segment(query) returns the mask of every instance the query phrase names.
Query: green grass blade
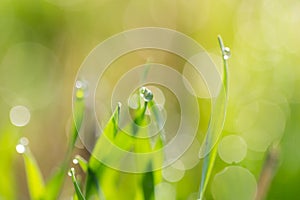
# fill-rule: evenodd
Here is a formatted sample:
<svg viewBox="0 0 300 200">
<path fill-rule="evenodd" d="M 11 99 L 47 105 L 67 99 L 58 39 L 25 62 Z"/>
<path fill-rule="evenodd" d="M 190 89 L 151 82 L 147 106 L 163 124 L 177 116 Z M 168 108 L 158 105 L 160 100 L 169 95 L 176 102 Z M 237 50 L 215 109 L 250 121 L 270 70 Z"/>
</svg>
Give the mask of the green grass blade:
<svg viewBox="0 0 300 200">
<path fill-rule="evenodd" d="M 27 177 L 28 186 L 29 192 L 31 199 L 35 199 L 33 200 L 40 199 L 43 195 L 45 190 L 44 181 L 41 172 L 35 159 L 28 148 L 27 148 L 23 155 Z"/>
<path fill-rule="evenodd" d="M 76 155 L 75 158 L 77 161 L 82 170 L 86 173 L 88 169 L 88 164 L 86 160 L 85 159 L 78 155 Z"/>
<path fill-rule="evenodd" d="M 72 149 L 70 151 L 72 150 L 75 145 L 76 141 L 78 137 L 78 134 L 80 130 L 84 116 L 85 108 L 85 104 L 84 99 L 80 99 L 76 98 L 74 101 L 74 114 L 73 119 L 74 117 L 74 122 L 72 126 L 71 135 L 70 145 L 68 146 Z"/>
<path fill-rule="evenodd" d="M 68 168 L 69 162 L 70 164 L 73 148 L 74 150 L 75 143 L 78 137 L 78 133 L 84 116 L 84 99 L 75 99 L 75 109 L 76 113 L 74 115 L 74 121 L 72 125 L 71 133 L 71 137 L 69 143 L 66 155 L 64 160 L 60 165 L 60 166 L 50 178 L 47 182 L 46 184 L 45 191 L 43 197 L 43 199 L 48 200 L 57 199 L 58 197 L 64 182 Z"/>
<path fill-rule="evenodd" d="M 199 192 L 199 199 L 202 200 L 204 196 L 212 171 L 217 154 L 218 142 L 218 138 L 216 138 L 222 131 L 226 114 L 226 110 L 228 98 L 228 67 L 227 60 L 228 58 L 225 51 L 227 50 L 223 43 L 222 39 L 219 35 L 218 38 L 219 44 L 222 52 L 223 64 L 223 83 L 224 91 L 222 88 L 219 95 L 215 101 L 213 101 L 213 106 L 215 107 L 210 120 L 207 135 L 205 139 L 204 149 L 209 148 L 214 145 L 212 149 L 209 154 L 205 156 L 203 163 L 201 180 Z M 215 142 L 215 144 L 211 143 Z"/>
<path fill-rule="evenodd" d="M 16 193 L 15 189 L 17 184 L 17 180 L 15 180 L 15 176 L 14 171 L 13 172 L 16 156 L 16 150 L 13 144 L 17 143 L 19 137 L 19 133 L 17 129 L 14 127 L 9 126 L 7 127 L 0 127 L 0 153 L 1 157 L 0 172 L 0 194 L 1 198 L 6 199 L 16 199 Z"/>
<path fill-rule="evenodd" d="M 79 200 L 85 200 L 85 198 L 80 188 L 78 183 L 77 182 L 75 175 L 75 171 L 74 168 L 71 168 L 69 171 L 69 175 L 71 175 L 72 180 L 75 190 L 76 195 L 78 199 Z"/>
<path fill-rule="evenodd" d="M 104 195 L 102 193 L 100 186 L 100 182 L 102 175 L 104 172 L 104 167 L 102 163 L 97 159 L 97 155 L 102 155 L 104 150 L 103 148 L 106 148 L 105 143 L 106 140 L 109 139 L 112 141 L 114 141 L 119 131 L 118 126 L 118 122 L 121 104 L 118 104 L 112 116 L 104 129 L 102 134 L 98 139 L 96 143 L 91 156 L 88 163 L 87 173 L 86 188 L 85 195 L 87 199 L 94 198 L 96 195 L 96 197 L 104 199 Z M 103 137 L 107 137 L 108 138 L 103 138 Z M 108 155 L 106 156 L 110 156 L 112 155 Z"/>
<path fill-rule="evenodd" d="M 117 162 L 127 155 L 111 155 L 110 145 L 106 145 L 109 140 L 119 147 L 127 151 L 134 149 L 136 152 L 145 153 L 150 152 L 154 149 L 160 149 L 163 145 L 162 137 L 158 137 L 152 145 L 150 139 L 137 139 L 125 133 L 118 128 L 118 124 L 120 111 L 120 105 L 118 105 L 102 133 L 100 137 L 97 141 L 89 161 L 88 164 L 88 168 L 85 195 L 87 199 L 97 196 L 100 199 L 105 199 L 101 189 L 104 189 L 108 196 L 113 198 L 116 193 L 109 188 L 118 186 L 112 186 L 117 183 L 122 185 L 126 183 L 127 186 L 131 185 L 130 191 L 124 191 L 124 195 L 130 198 L 134 196 L 134 192 L 137 196 L 141 194 L 142 199 L 154 199 L 154 185 L 155 180 L 160 180 L 152 171 L 138 176 L 133 176 L 137 179 L 123 179 L 129 175 L 127 174 L 118 173 L 114 170 L 106 168 L 96 157 L 100 155 L 105 157 L 102 158 L 112 159 Z M 152 99 L 149 100 L 144 101 L 134 113 L 134 120 L 135 124 L 142 126 L 146 124 L 145 113 L 146 109 L 149 109 L 154 115 L 154 120 L 162 120 L 158 109 L 153 103 Z M 132 128 L 133 134 L 134 135 L 142 134 L 145 129 L 139 129 L 138 126 L 133 126 L 129 123 L 127 128 Z M 149 158 L 149 163 L 154 164 L 161 163 L 162 158 L 157 159 L 153 158 L 153 160 Z M 143 165 L 141 166 L 149 167 L 146 162 L 136 163 Z M 105 179 L 110 176 L 109 180 Z M 103 183 L 103 187 L 99 186 Z M 141 193 L 137 192 L 141 190 Z M 122 193 L 121 190 L 118 192 Z"/>
<path fill-rule="evenodd" d="M 147 172 L 143 174 L 142 183 L 143 192 L 144 196 L 144 200 L 153 200 L 154 198 L 154 172 L 150 169 L 149 172 Z M 151 169 L 151 162 L 149 165 L 149 169 L 150 167 Z"/>
<path fill-rule="evenodd" d="M 112 116 L 104 129 L 102 134 L 98 139 L 92 152 L 92 154 L 91 158 L 88 163 L 90 169 L 96 172 L 98 167 L 99 167 L 99 161 L 95 158 L 99 155 L 102 155 L 105 147 L 105 141 L 108 139 L 112 141 L 114 141 L 116 136 L 119 131 L 118 126 L 118 121 L 120 110 L 121 105 L 119 104 L 118 104 Z M 105 137 L 107 138 L 102 138 Z"/>
<path fill-rule="evenodd" d="M 152 158 L 149 162 L 148 168 L 148 172 L 144 173 L 142 179 L 142 186 L 144 198 L 144 200 L 153 200 L 155 196 L 155 185 L 162 181 L 162 177 L 161 172 L 160 170 L 154 171 L 151 169 L 154 167 L 159 167 L 162 165 L 163 159 L 163 155 L 159 156 L 157 156 Z M 158 129 L 159 129 L 163 127 L 162 122 L 163 124 L 163 118 L 162 114 L 159 110 L 154 101 L 149 101 L 148 104 L 148 108 L 150 112 L 154 119 L 154 124 L 155 122 Z M 153 138 L 149 138 L 147 142 L 151 145 L 152 148 L 148 150 L 150 151 L 152 150 L 155 151 L 161 149 L 164 145 L 164 131 L 162 128 L 159 135 Z"/>
<path fill-rule="evenodd" d="M 104 194 L 103 194 L 100 186 L 100 182 L 102 175 L 104 172 L 104 166 L 98 160 L 93 157 L 90 158 L 95 159 L 94 164 L 97 163 L 98 163 L 97 171 L 95 172 L 90 168 L 88 168 L 86 180 L 86 188 L 85 195 L 86 199 L 90 199 L 105 200 Z M 95 168 L 95 165 L 94 166 Z"/>
</svg>

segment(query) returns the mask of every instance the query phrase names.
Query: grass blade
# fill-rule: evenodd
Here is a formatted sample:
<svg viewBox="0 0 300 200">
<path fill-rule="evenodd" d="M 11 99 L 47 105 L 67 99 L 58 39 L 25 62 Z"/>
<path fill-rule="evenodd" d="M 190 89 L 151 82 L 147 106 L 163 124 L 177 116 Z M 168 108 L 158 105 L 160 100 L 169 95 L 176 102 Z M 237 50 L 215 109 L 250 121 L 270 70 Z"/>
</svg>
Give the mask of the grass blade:
<svg viewBox="0 0 300 200">
<path fill-rule="evenodd" d="M 28 148 L 27 148 L 23 155 L 25 166 L 27 177 L 28 186 L 29 192 L 31 199 L 40 199 L 43 195 L 45 190 L 44 181 L 41 172 L 35 159 Z"/>
<path fill-rule="evenodd" d="M 118 104 L 111 118 L 104 129 L 102 134 L 98 139 L 93 150 L 92 154 L 88 163 L 87 172 L 86 188 L 85 195 L 87 199 L 89 199 L 96 196 L 100 199 L 101 196 L 103 200 L 104 199 L 104 195 L 102 193 L 99 180 L 101 180 L 102 175 L 104 172 L 104 168 L 103 164 L 94 156 L 102 155 L 103 149 L 106 145 L 104 145 L 105 142 L 108 138 L 112 141 L 114 141 L 119 131 L 118 126 L 118 122 L 121 104 Z M 107 137 L 105 138 L 102 137 Z M 111 155 L 106 155 L 109 156 Z"/>
<path fill-rule="evenodd" d="M 154 198 L 154 175 L 153 171 L 150 170 L 150 171 L 143 174 L 142 183 L 143 192 L 144 196 L 144 200 L 153 200 Z M 151 167 L 151 164 L 150 165 Z"/>
<path fill-rule="evenodd" d="M 78 163 L 82 170 L 86 173 L 88 169 L 88 164 L 86 160 L 80 156 L 78 155 L 76 155 L 75 159 L 76 159 Z M 75 165 L 74 161 L 73 162 Z"/>
<path fill-rule="evenodd" d="M 74 101 L 74 114 L 73 119 L 74 117 L 74 122 L 72 126 L 71 134 L 71 138 L 69 147 L 71 152 L 74 147 L 76 142 L 76 141 L 78 137 L 78 134 L 80 130 L 84 116 L 85 108 L 85 104 L 84 99 L 76 98 Z"/>
<path fill-rule="evenodd" d="M 229 57 L 228 52 L 229 54 L 229 49 L 224 46 L 221 36 L 217 36 L 222 53 L 223 63 L 223 89 L 221 88 L 219 96 L 212 102 L 214 107 L 215 107 L 210 119 L 207 136 L 206 135 L 205 141 L 204 148 L 200 150 L 208 151 L 206 148 L 211 148 L 212 145 L 214 145 L 212 149 L 209 154 L 205 156 L 203 163 L 201 180 L 199 192 L 199 199 L 202 200 L 204 196 L 210 177 L 213 168 L 217 153 L 218 141 L 218 136 L 222 131 L 226 114 L 226 110 L 228 98 L 228 67 L 227 60 Z"/>
<path fill-rule="evenodd" d="M 85 200 L 85 198 L 80 188 L 78 183 L 77 182 L 75 175 L 75 171 L 74 168 L 71 168 L 68 173 L 72 178 L 72 181 L 75 189 L 76 195 L 78 199 L 79 200 Z"/>
<path fill-rule="evenodd" d="M 50 178 L 47 182 L 45 189 L 44 196 L 43 194 L 43 199 L 48 200 L 57 199 L 58 197 L 64 182 L 66 174 L 68 170 L 68 166 L 71 159 L 73 148 L 74 150 L 75 143 L 78 137 L 78 133 L 84 116 L 84 99 L 79 98 L 81 99 L 76 98 L 75 101 L 75 105 L 74 103 L 76 113 L 74 115 L 74 121 L 72 125 L 71 134 L 71 139 L 70 139 L 66 155 L 64 160 L 60 165 L 60 166 Z"/>
</svg>

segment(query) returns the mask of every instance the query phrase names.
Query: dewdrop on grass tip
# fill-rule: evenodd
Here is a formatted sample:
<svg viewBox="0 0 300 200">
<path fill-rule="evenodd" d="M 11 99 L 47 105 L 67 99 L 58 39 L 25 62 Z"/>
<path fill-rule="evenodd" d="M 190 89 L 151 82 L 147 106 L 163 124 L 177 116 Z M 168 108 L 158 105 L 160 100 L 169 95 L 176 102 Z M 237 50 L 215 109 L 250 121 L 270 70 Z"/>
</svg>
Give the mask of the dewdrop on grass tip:
<svg viewBox="0 0 300 200">
<path fill-rule="evenodd" d="M 22 137 L 21 139 L 20 137 L 19 144 L 16 145 L 16 151 L 20 154 L 24 154 L 26 152 L 26 148 L 29 143 L 28 139 L 26 137 Z"/>
<path fill-rule="evenodd" d="M 72 167 L 68 172 L 68 176 L 70 176 L 70 177 L 75 174 L 75 169 Z"/>
<path fill-rule="evenodd" d="M 153 95 L 152 91 L 145 87 L 141 87 L 139 91 L 140 91 L 140 95 L 146 103 L 147 102 L 148 102 L 152 100 L 153 99 Z"/>
<path fill-rule="evenodd" d="M 75 165 L 79 163 L 78 159 L 74 158 L 72 162 L 74 163 L 72 164 L 76 164 Z"/>
<path fill-rule="evenodd" d="M 226 61 L 227 60 L 231 57 L 231 52 L 229 47 L 224 47 L 223 52 L 223 57 Z"/>
</svg>

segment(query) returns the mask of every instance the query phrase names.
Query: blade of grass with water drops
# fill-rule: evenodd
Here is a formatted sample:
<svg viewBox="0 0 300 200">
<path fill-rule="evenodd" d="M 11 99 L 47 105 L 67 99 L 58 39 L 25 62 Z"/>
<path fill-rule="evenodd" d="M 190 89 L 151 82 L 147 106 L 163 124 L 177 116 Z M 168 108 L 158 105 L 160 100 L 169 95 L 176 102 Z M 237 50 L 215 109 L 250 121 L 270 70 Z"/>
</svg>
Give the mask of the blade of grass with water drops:
<svg viewBox="0 0 300 200">
<path fill-rule="evenodd" d="M 69 176 L 71 176 L 75 191 L 76 197 L 77 195 L 78 200 L 85 200 L 85 198 L 80 188 L 75 176 L 75 172 L 74 168 L 71 168 L 68 173 Z"/>
<path fill-rule="evenodd" d="M 66 174 L 68 170 L 68 166 L 71 160 L 72 153 L 75 145 L 76 140 L 78 139 L 78 135 L 84 115 L 84 98 L 79 98 L 77 95 L 74 100 L 74 104 L 75 108 L 74 120 L 72 124 L 69 143 L 66 155 L 64 160 L 46 183 L 45 192 L 43 199 L 50 200 L 58 198 L 60 192 L 65 179 Z"/>
<path fill-rule="evenodd" d="M 142 186 L 143 190 L 144 200 L 153 200 L 155 197 L 155 185 L 162 181 L 162 177 L 161 170 L 157 170 L 153 171 L 153 167 L 158 168 L 162 166 L 163 159 L 163 155 L 159 156 L 153 157 L 151 158 L 153 159 L 149 160 L 148 168 L 148 172 L 144 173 L 142 179 Z M 159 134 L 157 136 L 148 138 L 148 143 L 150 147 L 149 151 L 155 151 L 160 149 L 163 148 L 164 142 L 163 138 L 165 137 L 161 134 L 164 134 L 163 128 L 161 129 L 163 130 L 159 130 Z M 162 127 L 162 120 L 163 122 L 162 116 L 158 108 L 153 100 L 152 100 L 148 102 L 148 108 L 153 117 L 152 122 L 156 124 L 157 128 L 158 128 Z"/>
<path fill-rule="evenodd" d="M 17 151 L 23 155 L 25 167 L 27 178 L 29 192 L 31 199 L 39 199 L 50 200 L 58 198 L 61 187 L 63 183 L 65 177 L 66 171 L 65 169 L 67 165 L 65 164 L 57 170 L 54 174 L 49 180 L 45 186 L 44 181 L 40 170 L 36 161 L 34 157 L 27 146 L 21 143 L 16 146 Z"/>
<path fill-rule="evenodd" d="M 202 173 L 200 186 L 199 193 L 199 199 L 202 200 L 204 196 L 212 171 L 217 154 L 218 142 L 218 138 L 217 138 L 222 131 L 225 119 L 228 97 L 228 66 L 227 61 L 230 56 L 230 52 L 229 48 L 224 46 L 221 36 L 217 36 L 222 53 L 223 67 L 223 88 L 221 88 L 219 95 L 212 103 L 214 107 L 214 109 L 211 115 L 204 146 L 205 147 L 200 150 L 200 154 L 205 155 L 202 168 Z M 206 156 L 204 152 L 208 152 L 208 148 L 213 147 L 210 152 Z"/>
</svg>

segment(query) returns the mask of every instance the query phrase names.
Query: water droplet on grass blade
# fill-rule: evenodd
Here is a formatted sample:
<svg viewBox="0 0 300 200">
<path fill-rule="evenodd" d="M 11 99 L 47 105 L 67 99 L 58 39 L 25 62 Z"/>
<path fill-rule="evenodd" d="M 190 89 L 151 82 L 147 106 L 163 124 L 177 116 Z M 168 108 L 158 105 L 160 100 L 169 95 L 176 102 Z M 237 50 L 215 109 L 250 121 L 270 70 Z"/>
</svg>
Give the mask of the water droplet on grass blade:
<svg viewBox="0 0 300 200">
<path fill-rule="evenodd" d="M 72 162 L 74 163 L 72 164 L 76 164 L 75 165 L 79 163 L 79 162 L 75 157 Z"/>
<path fill-rule="evenodd" d="M 82 81 L 77 80 L 75 84 L 76 88 L 77 88 L 80 89 L 78 88 L 83 88 L 84 85 Z"/>
<path fill-rule="evenodd" d="M 68 172 L 68 176 L 70 176 L 70 177 L 75 174 L 75 169 L 72 167 Z"/>
<path fill-rule="evenodd" d="M 160 88 L 153 86 L 147 86 L 148 89 L 151 90 L 152 94 L 153 92 L 153 99 L 155 103 L 159 105 L 164 106 L 165 102 L 165 96 L 163 92 Z"/>
<path fill-rule="evenodd" d="M 145 87 L 141 87 L 143 88 L 140 88 L 140 95 L 146 103 L 147 102 L 148 102 L 152 100 L 153 99 L 153 95 L 152 91 Z"/>
<path fill-rule="evenodd" d="M 227 60 L 231 57 L 231 52 L 229 47 L 224 47 L 223 52 L 223 57 L 226 61 Z"/>
<path fill-rule="evenodd" d="M 19 144 L 16 145 L 16 151 L 21 154 L 25 153 L 26 151 L 26 147 L 29 143 L 28 139 L 26 137 L 22 137 L 21 139 L 20 137 Z"/>
<path fill-rule="evenodd" d="M 79 99 L 83 99 L 86 95 L 87 97 L 87 83 L 83 81 L 79 80 L 77 80 L 75 84 L 76 89 L 75 94 L 76 98 Z"/>
<path fill-rule="evenodd" d="M 16 145 L 16 151 L 21 154 L 25 153 L 26 149 L 27 148 L 23 145 L 21 144 L 17 144 L 19 145 Z"/>
</svg>

